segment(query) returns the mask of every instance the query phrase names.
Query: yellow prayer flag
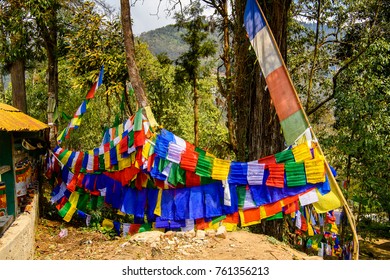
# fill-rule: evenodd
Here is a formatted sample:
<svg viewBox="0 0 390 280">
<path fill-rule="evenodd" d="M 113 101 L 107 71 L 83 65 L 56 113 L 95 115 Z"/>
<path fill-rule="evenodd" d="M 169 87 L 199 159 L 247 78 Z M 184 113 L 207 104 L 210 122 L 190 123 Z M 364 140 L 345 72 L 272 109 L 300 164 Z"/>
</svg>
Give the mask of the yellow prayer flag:
<svg viewBox="0 0 390 280">
<path fill-rule="evenodd" d="M 221 159 L 215 158 L 213 164 L 212 173 L 211 177 L 216 180 L 226 180 L 228 177 L 231 161 L 227 160 L 223 160 Z"/>
<path fill-rule="evenodd" d="M 151 145 L 152 144 L 148 141 L 146 141 L 144 147 L 143 145 L 142 155 L 146 160 L 149 156 L 149 152 Z"/>
<path fill-rule="evenodd" d="M 147 118 L 149 122 L 151 127 L 157 127 L 158 125 L 158 124 L 155 119 L 150 106 L 146 106 L 145 108 L 144 106 L 145 113 Z"/>
<path fill-rule="evenodd" d="M 75 191 L 76 192 L 72 192 L 70 196 L 68 201 L 74 206 L 76 207 L 79 199 L 79 193 Z"/>
<path fill-rule="evenodd" d="M 330 185 L 331 191 L 325 195 L 321 195 L 321 193 L 317 190 L 316 190 L 319 200 L 318 202 L 313 203 L 313 205 L 317 213 L 325 213 L 331 210 L 333 210 L 343 206 L 343 204 L 342 200 L 338 194 L 336 188 L 339 187 L 334 184 L 333 180 L 330 180 Z"/>
<path fill-rule="evenodd" d="M 121 140 L 122 138 L 122 136 L 124 129 L 123 123 L 122 123 L 120 124 L 119 124 L 117 128 L 118 130 L 118 135 L 120 138 Z"/>
<path fill-rule="evenodd" d="M 63 219 L 64 221 L 69 222 L 71 219 L 73 215 L 77 209 L 76 207 L 72 205 L 69 210 L 66 214 Z"/>
<path fill-rule="evenodd" d="M 118 169 L 121 170 L 122 170 L 131 166 L 131 158 L 129 157 L 125 158 L 121 158 L 120 162 L 119 160 L 118 163 Z"/>
<path fill-rule="evenodd" d="M 104 161 L 105 169 L 108 170 L 109 170 L 111 166 L 110 159 L 110 152 L 108 151 L 104 153 Z"/>
<path fill-rule="evenodd" d="M 63 137 L 66 130 L 66 128 L 64 128 L 57 138 L 57 141 L 60 141 Z"/>
<path fill-rule="evenodd" d="M 77 192 L 72 192 L 72 193 L 69 198 L 69 203 L 71 203 L 71 206 L 69 210 L 66 214 L 63 219 L 64 221 L 69 222 L 71 219 L 73 215 L 77 209 L 77 205 L 79 198 L 79 193 Z"/>
<path fill-rule="evenodd" d="M 313 184 L 323 182 L 325 182 L 325 163 L 323 159 L 314 159 L 310 160 L 305 160 L 304 162 L 306 175 L 307 183 Z"/>
<path fill-rule="evenodd" d="M 164 190 L 160 189 L 159 190 L 157 200 L 156 206 L 154 212 L 155 215 L 160 216 L 161 216 L 161 207 L 162 191 Z"/>
<path fill-rule="evenodd" d="M 62 157 L 61 161 L 63 165 L 64 163 L 64 165 L 68 162 L 70 155 L 71 157 L 72 152 L 73 151 L 69 151 Z"/>
<path fill-rule="evenodd" d="M 308 147 L 307 143 L 302 143 L 292 148 L 292 151 L 296 162 L 298 162 L 312 159 L 312 155 L 309 146 Z"/>
</svg>

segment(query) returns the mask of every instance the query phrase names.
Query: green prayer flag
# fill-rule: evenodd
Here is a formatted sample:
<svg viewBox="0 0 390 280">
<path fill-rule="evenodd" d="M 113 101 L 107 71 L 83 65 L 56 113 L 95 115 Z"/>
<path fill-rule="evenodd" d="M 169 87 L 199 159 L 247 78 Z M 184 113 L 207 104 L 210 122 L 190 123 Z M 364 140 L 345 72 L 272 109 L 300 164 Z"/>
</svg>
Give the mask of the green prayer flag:
<svg viewBox="0 0 390 280">
<path fill-rule="evenodd" d="M 61 116 L 61 118 L 66 119 L 64 120 L 69 121 L 73 118 L 69 116 L 66 114 L 66 113 L 62 111 Z"/>
<path fill-rule="evenodd" d="M 120 108 L 121 112 L 124 112 L 125 105 L 124 107 L 125 101 L 125 90 L 122 94 L 121 103 L 120 104 Z"/>
<path fill-rule="evenodd" d="M 238 207 L 241 208 L 244 206 L 246 195 L 246 186 L 237 186 L 236 191 L 237 191 L 238 199 Z"/>
<path fill-rule="evenodd" d="M 142 121 L 143 117 L 142 112 L 142 108 L 140 108 L 136 113 L 134 121 L 134 131 L 141 131 L 142 129 Z"/>
<path fill-rule="evenodd" d="M 114 122 L 113 127 L 116 127 L 116 134 L 118 129 L 117 128 L 117 127 L 120 123 L 120 118 L 119 114 L 116 114 Z M 117 134 L 116 136 L 118 136 Z"/>
<path fill-rule="evenodd" d="M 205 154 L 203 154 L 199 153 L 198 161 L 196 167 L 195 173 L 200 176 L 205 177 L 211 177 L 212 173 L 213 164 L 214 158 Z"/>
<path fill-rule="evenodd" d="M 61 162 L 62 160 L 67 153 L 69 151 L 66 149 L 61 153 L 59 154 L 58 158 Z"/>
<path fill-rule="evenodd" d="M 83 193 L 79 195 L 79 199 L 77 205 L 77 209 L 79 209 L 81 211 L 85 212 L 88 204 L 90 195 L 84 192 L 85 193 Z M 83 190 L 80 188 L 79 188 L 79 189 Z"/>
<path fill-rule="evenodd" d="M 104 154 L 100 155 L 99 156 L 99 170 L 104 171 L 105 169 L 105 163 Z"/>
<path fill-rule="evenodd" d="M 295 162 L 294 155 L 291 149 L 289 149 L 275 154 L 275 158 L 277 163 L 284 163 L 291 162 Z"/>
<path fill-rule="evenodd" d="M 103 207 L 105 198 L 104 196 L 97 196 L 97 208 L 99 208 Z"/>
<path fill-rule="evenodd" d="M 308 127 L 308 124 L 305 118 L 304 113 L 301 109 L 280 122 L 287 145 L 290 145 L 294 143 L 301 134 L 305 132 L 305 131 Z"/>
<path fill-rule="evenodd" d="M 266 218 L 266 221 L 269 221 L 279 219 L 283 219 L 283 213 L 281 212 L 278 213 L 270 217 Z"/>
<path fill-rule="evenodd" d="M 212 224 L 215 224 L 225 219 L 226 217 L 226 215 L 225 215 L 212 219 Z"/>
<path fill-rule="evenodd" d="M 150 231 L 152 227 L 151 223 L 144 223 L 146 224 L 142 224 L 138 231 L 139 233 L 147 231 Z"/>
<path fill-rule="evenodd" d="M 68 200 L 68 202 L 66 202 L 64 206 L 59 210 L 59 214 L 62 218 L 65 217 L 65 216 L 70 209 L 71 208 L 71 204 Z"/>
<path fill-rule="evenodd" d="M 132 147 L 134 144 L 134 130 L 130 130 L 132 131 L 129 131 L 128 136 L 128 147 Z"/>
<path fill-rule="evenodd" d="M 97 208 L 97 203 L 98 197 L 96 195 L 92 195 L 88 205 L 88 208 L 92 210 L 96 210 Z"/>
<path fill-rule="evenodd" d="M 163 172 L 163 170 L 167 167 L 170 162 L 169 160 L 164 159 L 160 159 L 158 168 L 159 170 L 159 172 Z"/>
<path fill-rule="evenodd" d="M 290 162 L 285 164 L 285 170 L 287 185 L 289 187 L 294 187 L 306 185 L 306 177 L 304 165 L 304 162 Z"/>
<path fill-rule="evenodd" d="M 168 182 L 175 186 L 177 185 L 178 181 L 178 173 L 179 165 L 176 163 L 172 163 L 172 164 L 168 178 Z"/>
<path fill-rule="evenodd" d="M 178 182 L 182 184 L 183 185 L 187 184 L 186 183 L 186 171 L 183 169 L 179 167 L 177 170 L 177 176 Z"/>
</svg>

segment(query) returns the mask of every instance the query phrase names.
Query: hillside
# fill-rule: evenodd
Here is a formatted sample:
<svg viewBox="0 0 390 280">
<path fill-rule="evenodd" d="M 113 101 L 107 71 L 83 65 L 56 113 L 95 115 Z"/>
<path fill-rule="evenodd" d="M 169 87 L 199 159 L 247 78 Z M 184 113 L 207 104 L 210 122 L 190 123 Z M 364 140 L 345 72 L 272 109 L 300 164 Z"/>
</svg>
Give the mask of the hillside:
<svg viewBox="0 0 390 280">
<path fill-rule="evenodd" d="M 149 46 L 149 50 L 155 55 L 166 53 L 171 60 L 176 60 L 180 55 L 188 50 L 188 45 L 182 40 L 181 35 L 186 31 L 183 29 L 179 29 L 173 25 L 168 25 L 163 27 L 143 33 L 138 37 L 141 41 L 146 42 Z M 214 40 L 217 43 L 219 43 L 218 34 L 214 33 L 210 35 L 210 39 Z"/>
</svg>

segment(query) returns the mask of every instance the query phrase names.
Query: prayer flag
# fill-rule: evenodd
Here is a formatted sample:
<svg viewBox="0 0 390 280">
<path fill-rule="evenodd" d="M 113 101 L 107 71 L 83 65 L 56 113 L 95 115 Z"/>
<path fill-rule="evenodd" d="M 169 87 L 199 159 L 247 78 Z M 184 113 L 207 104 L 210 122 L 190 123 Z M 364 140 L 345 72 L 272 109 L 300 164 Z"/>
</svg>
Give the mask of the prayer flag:
<svg viewBox="0 0 390 280">
<path fill-rule="evenodd" d="M 102 67 L 101 67 L 97 82 L 94 83 L 91 88 L 86 97 L 86 99 L 92 99 L 94 96 L 98 88 L 102 83 L 104 72 L 104 67 L 102 64 Z"/>
<path fill-rule="evenodd" d="M 244 23 L 251 43 L 258 59 L 262 72 L 264 76 L 274 105 L 282 127 L 283 133 L 288 146 L 293 144 L 296 139 L 308 128 L 308 124 L 306 120 L 298 98 L 278 50 L 278 48 L 274 41 L 273 36 L 267 25 L 259 6 L 255 0 L 248 0 L 246 6 L 244 17 Z"/>
</svg>

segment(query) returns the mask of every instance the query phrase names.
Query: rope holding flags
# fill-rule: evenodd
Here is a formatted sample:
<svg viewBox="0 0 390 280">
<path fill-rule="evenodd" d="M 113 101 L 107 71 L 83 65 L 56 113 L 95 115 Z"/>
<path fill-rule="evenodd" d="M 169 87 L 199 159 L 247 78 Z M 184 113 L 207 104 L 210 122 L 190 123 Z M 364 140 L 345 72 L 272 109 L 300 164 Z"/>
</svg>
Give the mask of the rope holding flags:
<svg viewBox="0 0 390 280">
<path fill-rule="evenodd" d="M 70 133 L 71 131 L 76 129 L 80 126 L 82 118 L 85 113 L 87 109 L 89 100 L 93 98 L 94 98 L 96 92 L 103 82 L 104 69 L 104 65 L 102 65 L 99 74 L 97 81 L 93 84 L 91 88 L 88 92 L 85 98 L 81 104 L 78 108 L 73 116 L 70 120 L 67 126 L 60 134 L 57 138 L 57 143 L 60 144 L 66 139 L 70 138 Z"/>
</svg>

